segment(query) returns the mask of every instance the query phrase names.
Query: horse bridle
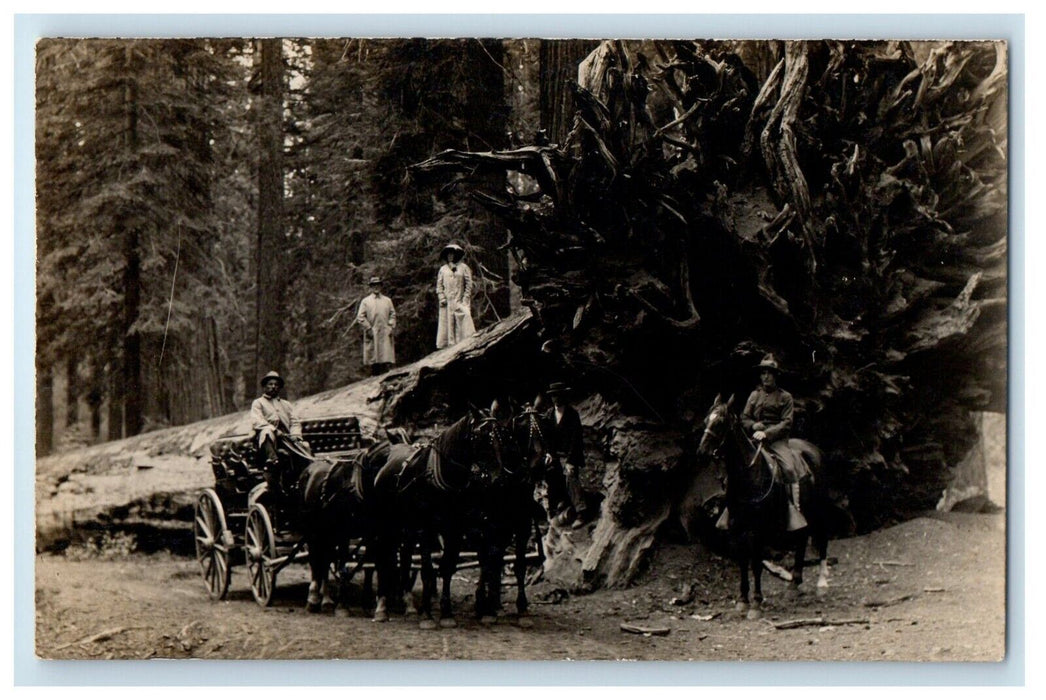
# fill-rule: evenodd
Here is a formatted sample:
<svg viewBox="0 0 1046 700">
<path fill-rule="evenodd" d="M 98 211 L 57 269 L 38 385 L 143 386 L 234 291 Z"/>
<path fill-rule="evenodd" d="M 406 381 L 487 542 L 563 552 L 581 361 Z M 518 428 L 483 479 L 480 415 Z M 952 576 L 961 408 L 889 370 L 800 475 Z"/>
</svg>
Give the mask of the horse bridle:
<svg viewBox="0 0 1046 700">
<path fill-rule="evenodd" d="M 714 440 L 716 445 L 711 451 L 712 456 L 716 458 L 720 457 L 720 451 L 726 436 L 712 430 L 712 422 L 706 420 L 707 424 L 701 438 L 701 443 L 704 443 L 710 436 Z M 726 409 L 721 409 L 718 407 L 712 411 L 714 412 L 722 410 L 725 414 Z M 726 420 L 720 421 L 725 424 Z"/>
<path fill-rule="evenodd" d="M 491 481 L 496 480 L 502 472 L 513 476 L 515 472 L 505 466 L 502 454 L 502 447 L 503 441 L 500 435 L 501 427 L 496 417 L 489 414 L 481 414 L 481 418 L 470 427 L 468 438 L 470 457 L 476 453 L 473 444 L 478 438 L 479 433 L 486 427 L 490 426 L 489 441 L 497 463 L 498 471 L 490 475 Z M 439 457 L 459 467 L 467 467 L 447 456 L 438 450 Z M 477 465 L 472 459 L 473 465 L 468 467 L 468 471 L 472 471 L 472 466 Z M 489 476 L 484 472 L 480 471 L 481 476 Z"/>
<path fill-rule="evenodd" d="M 715 441 L 716 445 L 711 451 L 712 456 L 716 458 L 720 458 L 720 451 L 725 440 L 725 435 L 718 431 L 712 431 L 712 421 L 709 420 L 702 435 L 701 443 L 710 437 Z M 746 502 L 751 504 L 763 502 L 771 493 L 776 482 L 776 475 L 773 469 L 769 469 L 770 475 L 770 480 L 766 491 L 759 498 L 746 499 Z M 757 460 L 760 452 L 765 452 L 761 444 L 756 446 L 756 456 L 749 465 L 749 469 Z M 713 412 L 723 410 L 724 419 L 720 423 L 725 425 L 727 421 L 726 419 L 728 414 L 725 408 L 721 408 L 717 407 Z M 747 435 L 743 435 L 746 441 L 752 446 L 752 441 Z"/>
</svg>

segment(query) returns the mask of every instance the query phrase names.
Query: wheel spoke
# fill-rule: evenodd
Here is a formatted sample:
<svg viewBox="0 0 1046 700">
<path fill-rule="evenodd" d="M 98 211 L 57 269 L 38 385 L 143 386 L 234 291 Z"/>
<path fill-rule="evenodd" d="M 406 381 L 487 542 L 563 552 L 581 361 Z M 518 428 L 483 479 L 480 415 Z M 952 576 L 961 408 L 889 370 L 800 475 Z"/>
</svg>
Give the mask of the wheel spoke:
<svg viewBox="0 0 1046 700">
<path fill-rule="evenodd" d="M 215 561 L 221 577 L 219 582 L 223 582 L 226 578 L 228 569 L 227 568 L 226 559 L 222 556 L 216 556 Z"/>
<path fill-rule="evenodd" d="M 199 517 L 196 517 L 196 522 L 198 529 L 202 531 L 206 537 L 213 537 L 213 529 L 206 520 Z"/>
</svg>

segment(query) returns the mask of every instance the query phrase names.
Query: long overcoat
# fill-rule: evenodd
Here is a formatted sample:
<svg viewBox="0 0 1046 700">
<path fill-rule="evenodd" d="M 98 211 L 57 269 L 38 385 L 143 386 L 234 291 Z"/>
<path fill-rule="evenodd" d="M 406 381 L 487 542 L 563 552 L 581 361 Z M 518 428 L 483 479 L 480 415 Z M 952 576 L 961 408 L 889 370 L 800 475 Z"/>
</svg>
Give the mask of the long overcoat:
<svg viewBox="0 0 1046 700">
<path fill-rule="evenodd" d="M 363 364 L 368 365 L 379 363 L 395 364 L 395 354 L 393 333 L 396 323 L 394 304 L 389 297 L 378 293 L 367 295 L 360 303 L 357 320 L 363 329 Z"/>
<path fill-rule="evenodd" d="M 471 310 L 471 299 L 473 284 L 471 271 L 465 263 L 458 263 L 452 267 L 448 262 L 440 268 L 437 276 L 436 291 L 440 302 L 436 345 L 437 349 L 453 345 L 474 335 L 475 331 Z"/>
</svg>

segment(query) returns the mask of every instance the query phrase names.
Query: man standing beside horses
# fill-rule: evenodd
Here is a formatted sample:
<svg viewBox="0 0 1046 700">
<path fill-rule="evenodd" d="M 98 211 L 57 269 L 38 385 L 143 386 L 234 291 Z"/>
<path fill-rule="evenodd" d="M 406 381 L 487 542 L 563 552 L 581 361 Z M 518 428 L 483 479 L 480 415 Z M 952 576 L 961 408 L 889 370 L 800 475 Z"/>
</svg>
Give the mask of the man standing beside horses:
<svg viewBox="0 0 1046 700">
<path fill-rule="evenodd" d="M 546 418 L 551 426 L 551 437 L 552 449 L 546 456 L 546 465 L 561 469 L 566 493 L 566 499 L 556 486 L 559 482 L 558 477 L 550 482 L 550 505 L 554 511 L 564 500 L 568 500 L 569 504 L 556 518 L 557 524 L 566 524 L 573 513 L 574 519 L 569 527 L 578 529 L 588 521 L 587 505 L 580 479 L 580 471 L 584 466 L 583 429 L 578 411 L 568 402 L 570 389 L 562 382 L 552 382 L 546 392 L 553 402 L 553 407 Z"/>
<path fill-rule="evenodd" d="M 277 450 L 279 441 L 289 439 L 302 445 L 302 426 L 295 414 L 290 402 L 278 396 L 285 382 L 277 372 L 271 371 L 262 378 L 263 395 L 253 401 L 250 414 L 259 449 L 262 454 L 264 474 L 268 489 L 275 499 L 286 498 L 285 482 L 297 475 L 283 475 L 284 466 L 280 461 Z"/>
<path fill-rule="evenodd" d="M 767 354 L 758 366 L 760 374 L 760 386 L 751 393 L 742 414 L 742 425 L 759 447 L 758 454 L 762 454 L 790 488 L 789 529 L 794 530 L 807 526 L 805 520 L 799 510 L 799 482 L 810 474 L 808 466 L 788 445 L 793 418 L 794 402 L 791 394 L 778 386 L 778 376 L 781 370 L 772 354 Z"/>
</svg>

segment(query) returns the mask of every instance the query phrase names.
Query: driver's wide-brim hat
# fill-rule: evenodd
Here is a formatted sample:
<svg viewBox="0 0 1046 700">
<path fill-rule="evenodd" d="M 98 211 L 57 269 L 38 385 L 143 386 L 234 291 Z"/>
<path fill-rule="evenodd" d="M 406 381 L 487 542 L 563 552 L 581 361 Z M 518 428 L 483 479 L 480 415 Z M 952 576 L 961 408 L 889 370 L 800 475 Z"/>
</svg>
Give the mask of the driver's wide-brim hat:
<svg viewBox="0 0 1046 700">
<path fill-rule="evenodd" d="M 765 370 L 769 370 L 779 374 L 782 370 L 775 357 L 771 354 L 767 354 L 757 366 L 757 370 L 761 372 Z"/>
<path fill-rule="evenodd" d="M 447 258 L 450 252 L 458 252 L 463 257 L 465 253 L 463 246 L 456 241 L 452 241 L 443 248 L 440 253 L 440 259 L 443 260 Z"/>
<path fill-rule="evenodd" d="M 380 276 L 375 275 L 370 277 L 369 280 L 368 284 L 370 285 L 374 285 L 381 284 L 382 280 L 381 280 Z"/>
<path fill-rule="evenodd" d="M 284 381 L 282 377 L 275 371 L 270 371 L 261 379 L 260 383 L 263 387 L 269 379 L 276 379 L 278 382 L 280 387 L 284 386 Z"/>
<path fill-rule="evenodd" d="M 553 382 L 547 387 L 546 393 L 550 395 L 563 394 L 570 393 L 571 389 L 568 385 L 562 382 Z"/>
</svg>

